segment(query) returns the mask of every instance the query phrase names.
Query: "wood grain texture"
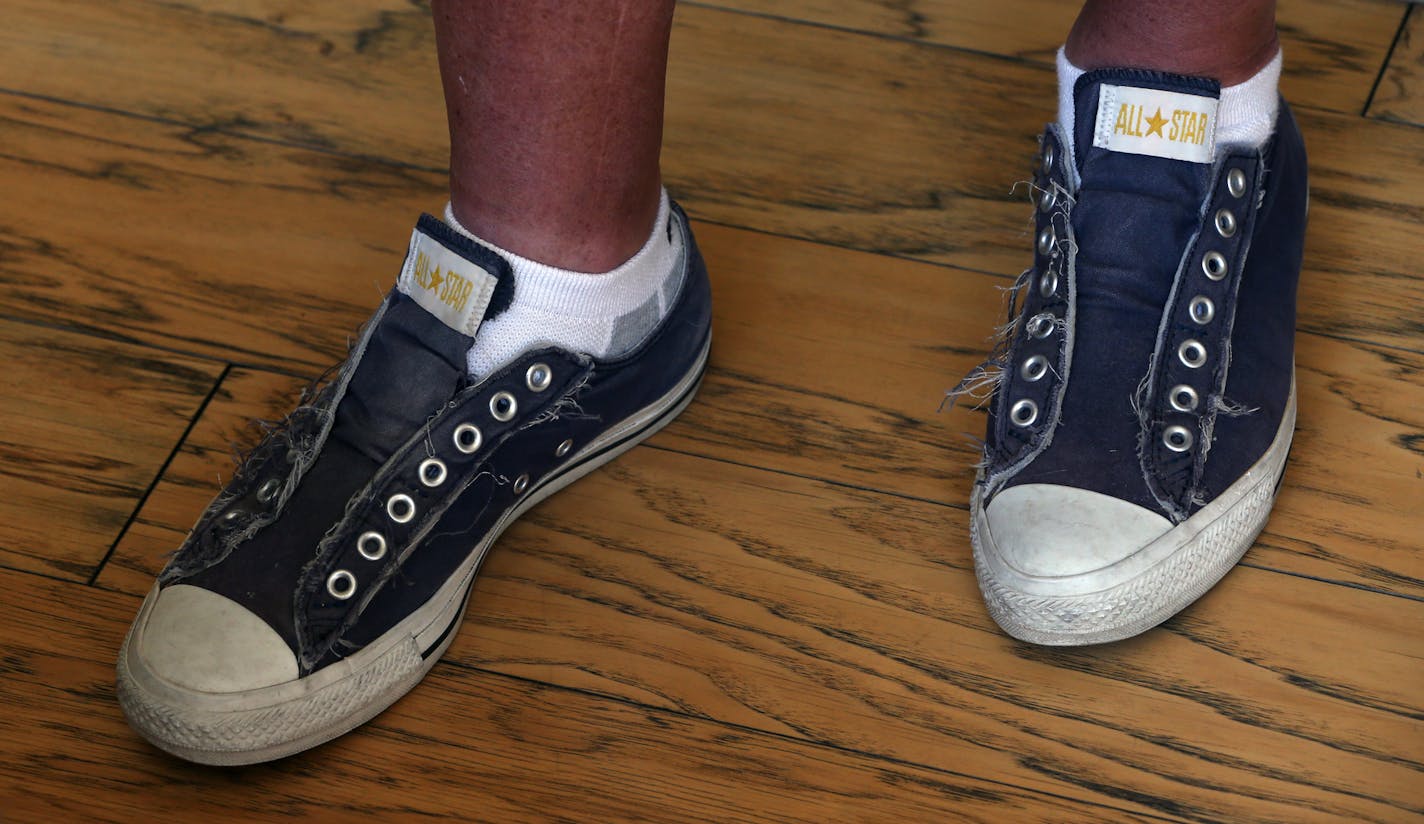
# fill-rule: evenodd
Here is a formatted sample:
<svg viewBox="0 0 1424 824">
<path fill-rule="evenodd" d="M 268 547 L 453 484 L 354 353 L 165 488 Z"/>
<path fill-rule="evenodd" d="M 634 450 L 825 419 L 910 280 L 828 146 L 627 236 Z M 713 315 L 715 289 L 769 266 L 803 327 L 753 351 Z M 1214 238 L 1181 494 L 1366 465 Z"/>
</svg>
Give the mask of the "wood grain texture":
<svg viewBox="0 0 1424 824">
<path fill-rule="evenodd" d="M 0 419 L 5 422 L 0 434 L 0 566 L 86 581 L 97 569 L 221 373 L 221 365 L 111 341 L 10 321 L 0 321 Z"/>
<path fill-rule="evenodd" d="M 715 290 L 713 364 L 696 404 L 654 443 L 674 450 L 963 507 L 968 501 L 982 416 L 963 409 L 937 414 L 943 388 L 982 356 L 984 321 L 999 312 L 998 280 L 973 274 L 951 279 L 939 266 L 883 258 L 717 226 L 701 225 L 697 229 L 711 264 Z M 1423 532 L 1420 442 L 1424 439 L 1424 355 L 1303 334 L 1299 342 L 1300 434 L 1273 521 L 1253 562 L 1278 569 L 1424 598 L 1424 557 L 1417 536 Z M 231 445 L 254 437 L 251 418 L 278 418 L 289 408 L 302 381 L 240 370 L 226 382 L 171 473 L 193 489 L 160 515 L 146 510 L 140 518 L 185 530 L 216 489 L 216 476 L 227 471 Z M 299 304 L 233 321 L 256 325 L 302 309 Z M 1362 508 L 1371 513 L 1368 525 L 1355 523 Z M 167 507 L 168 495 L 155 495 L 151 505 Z M 785 321 L 789 310 L 801 319 L 793 325 Z"/>
<path fill-rule="evenodd" d="M 1026 174 L 1034 137 L 1055 109 L 1054 75 L 1044 66 L 689 5 L 680 11 L 674 35 L 664 159 L 665 178 L 695 216 L 729 224 L 1003 274 L 1017 273 L 1028 261 L 1027 208 L 1010 191 Z M 363 192 L 356 161 L 325 157 L 312 169 L 262 156 L 287 151 L 224 140 L 219 130 L 444 169 L 447 140 L 427 12 L 395 0 L 368 0 L 308 14 L 260 2 L 216 4 L 210 12 L 185 3 L 96 3 L 83 14 L 61 14 L 42 0 L 22 0 L 0 42 L 0 71 L 10 72 L 20 87 L 188 124 L 168 127 L 163 140 L 225 160 L 223 199 L 210 205 L 227 233 L 280 231 L 295 207 L 310 220 L 323 212 L 278 201 L 279 190 L 335 191 L 378 218 L 329 219 L 319 233 L 348 229 L 346 249 L 330 248 L 324 259 L 290 263 L 321 279 L 349 269 L 351 235 L 395 249 L 402 232 L 362 233 L 363 227 L 409 213 L 408 203 L 439 205 L 446 189 L 442 176 L 401 169 L 378 172 L 375 192 Z M 1424 211 L 1424 132 L 1313 111 L 1301 115 L 1312 157 L 1314 198 L 1301 312 L 1302 328 L 1424 350 L 1424 326 L 1410 307 L 1424 304 L 1424 283 L 1409 262 Z M 75 112 L 55 127 L 90 145 L 56 174 L 82 172 L 113 184 L 164 157 L 137 158 L 127 143 L 148 141 L 86 128 L 86 117 Z M 128 217 L 157 228 L 214 195 L 185 192 L 192 179 L 139 177 L 164 210 Z M 11 121 L 20 159 L 49 149 L 33 131 Z M 54 77 L 85 77 L 80 86 L 48 88 Z M 21 168 L 25 178 L 47 185 L 32 160 Z M 253 270 L 271 261 L 242 256 Z M 243 200 L 249 195 L 267 202 L 255 210 Z M 19 226 L 21 237 L 37 237 L 34 227 Z M 165 255 L 162 265 L 192 267 Z M 66 72 L 48 62 L 63 54 Z"/>
<path fill-rule="evenodd" d="M 222 770 L 186 764 L 149 747 L 124 723 L 114 697 L 112 660 L 139 601 L 127 596 L 0 571 L 0 584 L 12 595 L 0 602 L 0 620 L 7 626 L 0 694 L 9 711 L 0 716 L 0 792 L 6 821 L 273 820 L 407 821 L 434 817 L 474 821 L 647 821 L 844 822 L 878 820 L 1056 821 L 1073 820 L 1145 821 L 1149 818 L 957 774 L 879 759 L 658 710 L 449 665 L 438 665 L 423 686 L 355 735 L 278 763 Z"/>
<path fill-rule="evenodd" d="M 972 569 L 963 510 L 643 447 L 536 508 L 508 533 L 483 569 L 463 630 L 448 656 L 469 665 L 901 760 L 998 779 L 1030 789 L 1149 812 L 1237 820 L 1388 820 L 1424 810 L 1424 715 L 1419 688 L 1424 681 L 1424 603 L 1247 567 L 1239 569 L 1184 615 L 1146 636 L 1103 649 L 1050 651 L 1019 644 L 1000 634 L 983 611 Z M 99 579 L 101 585 L 140 594 L 214 488 L 205 480 L 223 469 L 226 442 L 242 421 L 296 388 L 293 378 L 236 371 L 213 403 Z M 693 425 L 683 418 L 648 443 L 665 446 Z M 1327 546 L 1345 556 L 1354 545 L 1349 536 Z M 1290 526 L 1296 519 L 1278 512 L 1272 524 Z"/>
<path fill-rule="evenodd" d="M 1049 65 L 1077 15 L 1079 4 L 1057 0 L 1017 0 L 1011 3 L 958 2 L 949 0 L 701 0 L 697 4 L 726 8 L 1006 56 Z M 1308 101 L 1311 106 L 1354 114 L 1362 111 L 1404 10 L 1396 0 L 1281 0 L 1278 5 L 1278 27 L 1287 59 L 1281 89 L 1288 98 Z"/>
<path fill-rule="evenodd" d="M 1398 33 L 1398 37 L 1368 110 L 1369 116 L 1424 126 L 1424 12 L 1411 5 L 1407 19 Z"/>
<path fill-rule="evenodd" d="M 1050 70 L 835 31 L 709 14 L 684 17 L 673 38 L 679 70 L 671 74 L 665 157 L 670 178 L 696 217 L 839 245 L 1003 274 L 1017 273 L 1029 262 L 1027 210 L 1011 193 L 1014 181 L 1024 181 L 1033 136 L 1054 113 L 1056 80 Z M 1424 284 L 1413 267 L 1395 262 L 1412 259 L 1424 211 L 1424 133 L 1407 127 L 1371 130 L 1357 117 L 1302 111 L 1300 117 L 1311 156 L 1312 207 L 1301 293 L 1300 328 L 1424 350 L 1424 325 L 1413 311 L 1391 309 L 1376 297 L 1398 294 L 1405 307 L 1424 303 Z"/>
<path fill-rule="evenodd" d="M 449 657 L 415 693 L 359 732 L 282 763 L 221 772 L 158 755 L 125 727 L 113 698 L 113 660 L 138 598 L 227 474 L 232 442 L 252 443 L 251 418 L 281 415 L 307 377 L 332 363 L 393 278 L 414 214 L 443 205 L 445 133 L 427 5 L 419 0 L 76 0 L 7 0 L 0 35 L 0 288 L 0 319 L 4 436 L 3 489 L 41 477 L 0 515 L 34 552 L 16 556 L 0 529 L 0 791 L 0 819 L 22 821 L 209 818 L 784 821 L 1424 820 L 1424 325 L 1417 259 L 1424 214 L 1424 129 L 1357 116 L 1404 7 L 1374 0 L 1282 0 L 1288 78 L 1312 150 L 1312 205 L 1297 352 L 1302 417 L 1273 521 L 1244 564 L 1196 606 L 1146 636 L 1097 650 L 1043 650 L 1008 640 L 987 619 L 973 576 L 965 514 L 978 412 L 934 413 L 942 390 L 981 356 L 1008 275 L 1028 263 L 1028 208 L 1010 193 L 1055 102 L 1049 58 L 1073 7 L 1039 0 L 957 4 L 948 0 L 716 0 L 679 7 L 670 80 L 666 178 L 692 213 L 715 279 L 717 332 L 711 371 L 697 402 L 667 431 L 532 511 L 499 542 Z M 53 578 L 84 579 L 143 492 L 219 373 L 225 376 L 91 588 Z M 1397 108 L 1386 82 L 1375 101 Z"/>
<path fill-rule="evenodd" d="M 437 175 L 7 97 L 8 122 L 18 148 L 2 178 L 40 215 L 86 212 L 94 218 L 78 226 L 13 216 L 8 229 L 13 252 L 1 263 L 10 310 L 48 317 L 60 303 L 80 326 L 115 330 L 159 344 L 313 373 L 339 357 L 347 337 L 373 306 L 399 259 L 406 215 L 438 207 L 443 184 Z M 941 269 L 704 226 L 700 230 L 718 283 L 715 371 L 676 448 L 740 461 L 753 444 L 758 465 L 942 501 L 966 501 L 972 457 L 958 433 L 980 431 L 978 420 L 934 416 L 940 391 L 978 358 L 999 303 L 994 279 L 961 278 Z M 1417 494 L 1418 380 L 1412 358 L 1393 368 L 1379 352 L 1355 362 L 1401 384 L 1387 410 L 1375 416 L 1310 373 L 1316 362 L 1302 355 L 1304 407 L 1309 417 L 1316 396 L 1326 405 L 1321 429 L 1371 444 L 1370 460 L 1338 468 L 1328 460 L 1298 487 L 1316 491 L 1297 505 L 1294 491 L 1281 503 L 1291 530 L 1267 539 L 1285 550 L 1270 563 L 1335 579 L 1419 594 L 1418 516 L 1402 502 Z M 1353 305 L 1361 317 L 1398 316 L 1387 339 L 1420 337 L 1418 280 L 1380 270 L 1408 263 L 1417 216 L 1397 203 L 1415 196 L 1412 176 L 1390 177 L 1362 135 L 1379 129 L 1321 129 L 1327 142 L 1381 167 L 1361 197 L 1358 177 L 1318 168 L 1311 253 L 1335 236 L 1336 262 L 1306 273 L 1304 325 L 1347 333 L 1370 333 L 1322 315 Z M 1339 500 L 1372 502 L 1382 521 L 1381 539 L 1342 548 L 1339 526 L 1351 517 Z M 57 257 L 63 278 L 34 276 Z M 1341 343 L 1318 351 L 1348 353 L 1356 347 Z M 1340 473 L 1368 476 L 1341 487 Z M 1399 162 L 1407 146 L 1386 152 Z M 1397 233 L 1375 229 L 1393 221 Z"/>
</svg>

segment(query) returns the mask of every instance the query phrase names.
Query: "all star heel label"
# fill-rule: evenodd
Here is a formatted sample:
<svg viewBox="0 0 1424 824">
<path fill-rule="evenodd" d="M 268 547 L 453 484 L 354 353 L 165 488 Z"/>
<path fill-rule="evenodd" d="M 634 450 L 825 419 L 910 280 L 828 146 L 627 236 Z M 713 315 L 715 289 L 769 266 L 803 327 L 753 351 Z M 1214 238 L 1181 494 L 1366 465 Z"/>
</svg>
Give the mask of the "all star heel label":
<svg viewBox="0 0 1424 824">
<path fill-rule="evenodd" d="M 1093 145 L 1113 151 L 1210 164 L 1214 156 L 1215 133 L 1219 99 L 1211 97 L 1137 87 L 1104 84 L 1100 86 L 1099 103 Z"/>
<path fill-rule="evenodd" d="M 417 229 L 412 236 L 410 248 L 398 282 L 398 289 L 417 301 L 420 305 L 451 328 L 468 336 L 474 336 L 486 312 L 498 281 L 496 277 L 479 265 L 452 251 L 433 237 Z"/>
</svg>

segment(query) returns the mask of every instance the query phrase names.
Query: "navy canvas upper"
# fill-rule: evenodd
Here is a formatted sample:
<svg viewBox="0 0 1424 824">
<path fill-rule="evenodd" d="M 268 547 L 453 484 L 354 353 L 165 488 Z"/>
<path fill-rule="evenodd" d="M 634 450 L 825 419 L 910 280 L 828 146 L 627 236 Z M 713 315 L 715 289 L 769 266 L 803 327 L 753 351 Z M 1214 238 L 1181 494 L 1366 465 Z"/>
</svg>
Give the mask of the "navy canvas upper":
<svg viewBox="0 0 1424 824">
<path fill-rule="evenodd" d="M 473 339 L 449 327 L 399 290 L 392 290 L 335 380 L 258 448 L 198 524 L 159 580 L 165 585 L 187 583 L 222 594 L 261 617 L 288 642 L 306 674 L 364 647 L 431 598 L 521 495 L 534 490 L 515 487 L 521 475 L 536 482 L 564 460 L 563 441 L 580 448 L 610 427 L 673 390 L 704 350 L 710 326 L 710 293 L 705 266 L 692 236 L 684 229 L 687 251 L 681 289 L 669 313 L 644 342 L 625 355 L 604 361 L 553 348 L 525 353 L 494 374 L 472 382 L 464 364 Z M 506 307 L 518 286 L 504 260 L 425 215 L 417 228 L 499 279 L 486 319 Z M 360 589 L 347 599 L 332 597 L 327 578 L 338 568 L 352 572 Z M 388 549 L 376 560 L 360 553 L 359 538 L 369 530 L 381 533 Z M 432 486 L 421 481 L 422 463 L 434 456 L 445 466 L 449 480 Z M 415 514 L 407 523 L 393 521 L 388 508 L 396 495 L 409 495 Z M 467 451 L 455 445 L 458 426 L 475 423 L 480 431 L 479 445 Z M 528 371 L 536 365 L 548 370 L 549 386 L 536 388 Z M 494 408 L 510 399 L 516 412 L 501 421 Z"/>
<path fill-rule="evenodd" d="M 1050 127 L 1043 144 L 1054 161 L 1036 185 L 1058 193 L 1050 210 L 1038 210 L 1038 230 L 1052 229 L 1052 248 L 1036 250 L 1035 270 L 1023 288 L 1023 310 L 1007 355 L 1004 378 L 991 411 L 985 480 L 991 494 L 1021 484 L 1058 484 L 1101 492 L 1180 521 L 1239 477 L 1268 448 L 1282 418 L 1292 375 L 1295 285 L 1301 257 L 1306 189 L 1303 145 L 1289 108 L 1282 102 L 1275 135 L 1261 149 L 1230 149 L 1214 164 L 1113 151 L 1093 145 L 1100 85 L 1106 83 L 1217 97 L 1215 81 L 1136 70 L 1111 69 L 1086 72 L 1075 86 L 1075 165 L 1069 169 L 1057 127 Z M 1185 382 L 1200 392 L 1200 404 L 1189 414 L 1171 408 L 1169 392 Z M 1191 449 L 1179 453 L 1163 446 L 1165 428 L 1178 424 L 1196 435 Z M 1203 344 L 1207 362 L 1191 368 L 1178 359 L 1178 348 L 1189 340 Z M 1214 251 L 1228 260 L 1227 275 L 1216 281 L 1202 270 L 1202 257 Z M 1013 423 L 1013 404 L 1026 398 L 1037 404 L 1037 419 L 1026 427 Z M 1021 364 L 1037 353 L 1052 366 L 1044 378 L 1026 381 Z M 1194 298 L 1208 297 L 1215 309 L 1210 323 L 1196 323 L 1187 313 Z M 1238 230 L 1229 238 L 1215 231 L 1212 220 L 1223 207 L 1237 217 Z M 1036 315 L 1053 316 L 1058 327 L 1042 339 L 1028 332 Z M 1245 176 L 1247 190 L 1238 197 L 1228 192 L 1227 175 L 1235 168 Z M 1046 272 L 1058 281 L 1051 295 L 1039 290 Z"/>
</svg>

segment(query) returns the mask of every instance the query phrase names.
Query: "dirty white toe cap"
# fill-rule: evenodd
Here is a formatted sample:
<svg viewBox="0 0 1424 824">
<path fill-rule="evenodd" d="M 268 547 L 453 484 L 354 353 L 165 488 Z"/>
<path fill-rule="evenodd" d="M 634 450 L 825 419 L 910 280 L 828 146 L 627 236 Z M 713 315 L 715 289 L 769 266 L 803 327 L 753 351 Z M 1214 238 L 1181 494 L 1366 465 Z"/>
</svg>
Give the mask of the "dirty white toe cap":
<svg viewBox="0 0 1424 824">
<path fill-rule="evenodd" d="M 984 512 L 994 544 L 1004 561 L 1024 574 L 1048 577 L 1080 575 L 1107 567 L 1129 556 L 1171 530 L 1174 525 L 1163 516 L 1135 504 L 1092 491 L 1052 484 L 1023 484 L 997 493 Z"/>
<path fill-rule="evenodd" d="M 141 635 L 139 652 L 145 664 L 161 679 L 191 690 L 214 693 L 239 692 L 296 680 L 299 672 L 295 656 L 280 635 L 259 617 L 227 597 L 193 585 L 177 584 L 160 590 Z"/>
</svg>

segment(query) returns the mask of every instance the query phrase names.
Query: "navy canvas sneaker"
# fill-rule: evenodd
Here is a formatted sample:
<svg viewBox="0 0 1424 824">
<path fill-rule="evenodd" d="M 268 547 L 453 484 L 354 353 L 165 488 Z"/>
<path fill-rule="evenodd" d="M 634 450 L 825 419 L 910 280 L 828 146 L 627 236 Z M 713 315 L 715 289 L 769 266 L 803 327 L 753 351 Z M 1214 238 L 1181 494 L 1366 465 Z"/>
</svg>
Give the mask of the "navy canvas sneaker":
<svg viewBox="0 0 1424 824">
<path fill-rule="evenodd" d="M 332 739 L 373 717 L 418 683 L 450 644 L 481 561 L 502 532 L 527 509 L 669 423 L 692 399 L 705 367 L 710 339 L 710 294 L 706 269 L 680 209 L 674 208 L 671 231 L 683 232 L 683 255 L 666 282 L 671 310 L 649 336 L 625 355 L 604 360 L 554 348 L 527 352 L 487 379 L 470 379 L 465 360 L 480 323 L 505 311 L 518 287 L 505 260 L 427 215 L 420 218 L 400 280 L 375 314 L 341 370 L 309 404 L 300 407 L 252 453 L 200 519 L 146 598 L 119 655 L 118 696 L 131 724 L 154 745 L 184 758 L 208 764 L 244 764 L 284 757 Z"/>
<path fill-rule="evenodd" d="M 1035 182 L 1035 263 L 1020 282 L 1006 340 L 989 373 L 995 382 L 983 462 L 970 505 L 976 572 L 991 616 L 1011 636 L 1038 644 L 1079 645 L 1123 639 L 1155 626 L 1200 597 L 1239 560 L 1265 525 L 1289 451 L 1295 417 L 1293 342 L 1296 294 L 1307 205 L 1306 159 L 1300 134 L 1289 109 L 1282 101 L 1274 134 L 1261 148 L 1214 150 L 1213 135 L 1219 88 L 1215 81 L 1137 70 L 1093 70 L 1074 86 L 1076 157 L 1069 157 L 1059 125 L 1051 124 L 1043 137 Z"/>
</svg>

